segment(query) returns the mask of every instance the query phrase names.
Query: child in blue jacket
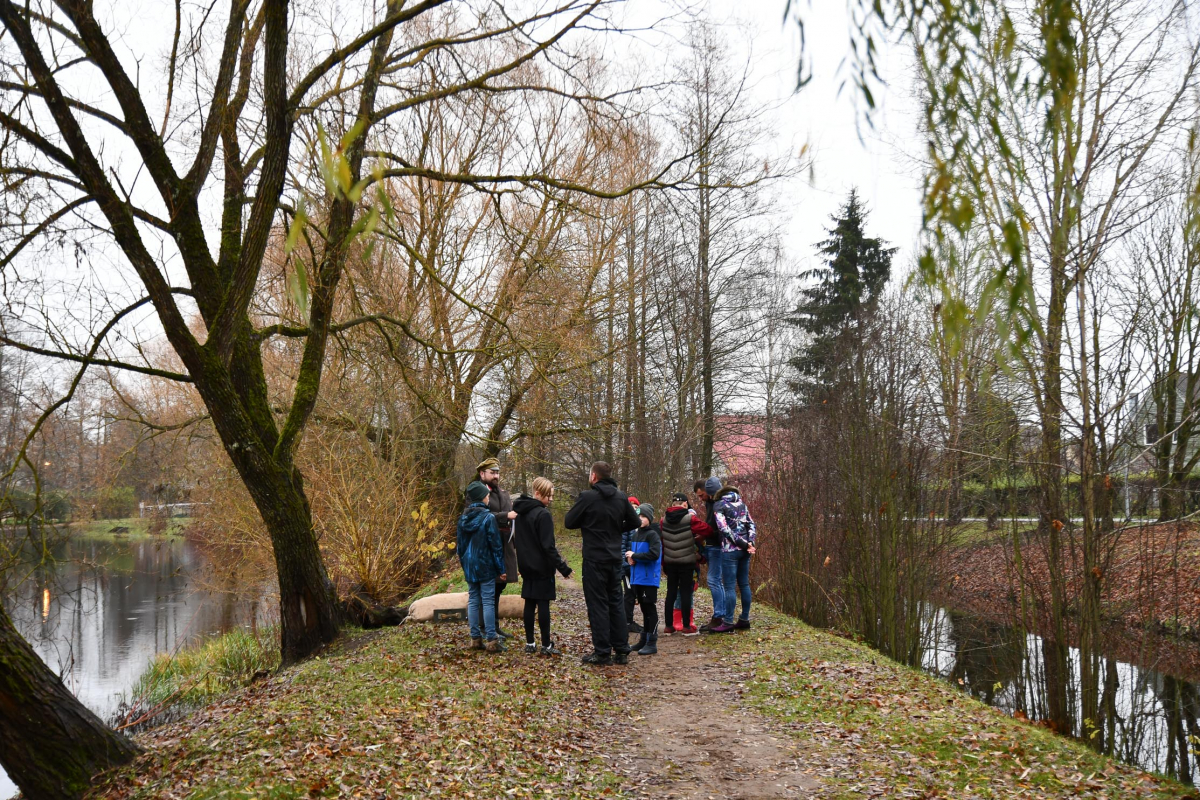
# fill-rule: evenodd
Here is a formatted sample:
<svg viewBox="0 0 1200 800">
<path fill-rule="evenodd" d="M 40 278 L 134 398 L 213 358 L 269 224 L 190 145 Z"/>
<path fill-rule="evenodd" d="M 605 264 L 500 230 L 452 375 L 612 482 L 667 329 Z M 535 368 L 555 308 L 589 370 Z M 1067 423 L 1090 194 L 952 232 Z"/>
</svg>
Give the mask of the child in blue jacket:
<svg viewBox="0 0 1200 800">
<path fill-rule="evenodd" d="M 659 525 L 654 521 L 655 511 L 649 503 L 642 503 L 638 511 L 641 526 L 632 534 L 630 548 L 624 555 L 631 568 L 630 582 L 643 615 L 643 629 L 638 642 L 633 649 L 640 655 L 651 655 L 657 653 L 658 624 L 657 591 L 660 584 L 662 551 Z"/>
<path fill-rule="evenodd" d="M 507 581 L 503 547 L 494 515 L 486 504 L 490 490 L 483 482 L 473 481 L 465 490 L 467 505 L 458 521 L 456 540 L 457 553 L 468 585 L 468 618 L 470 626 L 471 648 L 495 653 L 504 651 L 503 644 L 498 640 L 495 596 L 497 580 Z M 486 635 L 486 646 L 483 640 Z"/>
</svg>

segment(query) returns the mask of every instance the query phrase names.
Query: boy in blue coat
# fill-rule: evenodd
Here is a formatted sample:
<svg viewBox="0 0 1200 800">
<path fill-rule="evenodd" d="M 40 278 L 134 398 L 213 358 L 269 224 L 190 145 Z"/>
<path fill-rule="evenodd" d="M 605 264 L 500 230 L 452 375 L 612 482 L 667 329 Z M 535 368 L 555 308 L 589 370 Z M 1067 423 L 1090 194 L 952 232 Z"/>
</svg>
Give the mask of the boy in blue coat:
<svg viewBox="0 0 1200 800">
<path fill-rule="evenodd" d="M 467 505 L 457 523 L 456 548 L 469 590 L 468 611 L 472 649 L 485 649 L 489 652 L 496 653 L 505 650 L 497 635 L 495 592 L 497 580 L 507 581 L 503 546 L 494 515 L 486 504 L 490 489 L 483 482 L 473 481 L 465 490 Z M 486 646 L 483 640 L 486 635 Z"/>
<path fill-rule="evenodd" d="M 654 520 L 655 511 L 649 503 L 642 503 L 638 510 L 640 527 L 632 533 L 630 548 L 624 555 L 631 568 L 630 582 L 643 615 L 643 629 L 635 649 L 639 655 L 651 655 L 657 653 L 658 624 L 657 601 L 657 590 L 660 584 L 662 551 L 659 525 Z"/>
</svg>

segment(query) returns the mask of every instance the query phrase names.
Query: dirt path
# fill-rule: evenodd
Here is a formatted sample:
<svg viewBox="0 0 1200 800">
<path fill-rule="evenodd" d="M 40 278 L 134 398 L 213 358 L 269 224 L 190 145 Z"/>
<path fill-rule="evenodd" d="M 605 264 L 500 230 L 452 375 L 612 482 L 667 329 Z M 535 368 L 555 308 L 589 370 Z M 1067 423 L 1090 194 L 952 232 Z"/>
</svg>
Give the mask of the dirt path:
<svg viewBox="0 0 1200 800">
<path fill-rule="evenodd" d="M 805 771 L 799 749 L 787 733 L 740 701 L 739 687 L 745 677 L 717 662 L 696 637 L 660 635 L 657 656 L 630 655 L 630 665 L 603 668 L 631 711 L 630 724 L 617 725 L 618 755 L 602 755 L 612 768 L 629 779 L 622 788 L 634 796 L 647 798 L 755 800 L 759 798 L 787 798 L 812 796 L 819 782 Z M 575 581 L 562 581 L 560 595 L 574 614 L 584 614 L 581 589 Z M 698 595 L 697 620 L 707 619 L 712 605 Z M 750 636 L 748 632 L 730 636 Z"/>
</svg>

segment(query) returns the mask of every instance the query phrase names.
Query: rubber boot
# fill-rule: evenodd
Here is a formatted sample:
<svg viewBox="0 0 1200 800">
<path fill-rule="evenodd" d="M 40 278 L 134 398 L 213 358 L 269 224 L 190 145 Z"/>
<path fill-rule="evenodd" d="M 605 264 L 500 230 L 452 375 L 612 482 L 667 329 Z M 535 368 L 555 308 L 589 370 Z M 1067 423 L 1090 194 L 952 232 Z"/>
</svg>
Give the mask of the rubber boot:
<svg viewBox="0 0 1200 800">
<path fill-rule="evenodd" d="M 640 651 L 646 645 L 649 633 L 643 630 L 640 635 L 636 644 L 632 646 L 631 651 Z"/>
<path fill-rule="evenodd" d="M 647 636 L 644 645 L 636 651 L 639 655 L 644 656 L 657 654 L 658 625 L 656 625 L 653 631 Z"/>
</svg>

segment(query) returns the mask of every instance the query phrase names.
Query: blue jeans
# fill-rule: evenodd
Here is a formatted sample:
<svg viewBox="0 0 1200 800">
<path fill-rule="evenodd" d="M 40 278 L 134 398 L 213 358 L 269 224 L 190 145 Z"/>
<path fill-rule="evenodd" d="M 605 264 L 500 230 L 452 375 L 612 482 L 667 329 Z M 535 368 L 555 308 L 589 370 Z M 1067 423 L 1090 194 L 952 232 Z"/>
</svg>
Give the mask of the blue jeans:
<svg viewBox="0 0 1200 800">
<path fill-rule="evenodd" d="M 490 580 L 480 583 L 468 582 L 468 619 L 470 627 L 470 635 L 472 639 L 478 639 L 485 638 L 489 641 L 495 640 L 497 636 L 496 613 L 496 584 L 494 580 Z"/>
<path fill-rule="evenodd" d="M 748 620 L 752 596 L 749 580 L 749 570 L 751 555 L 745 551 L 731 551 L 722 553 L 724 584 L 724 621 L 728 624 L 733 624 L 739 593 L 742 601 L 741 620 Z"/>
<path fill-rule="evenodd" d="M 723 554 L 720 547 L 705 546 L 704 551 L 708 562 L 707 585 L 712 595 L 713 607 L 713 619 L 721 618 L 725 605 L 725 582 L 723 570 Z"/>
</svg>

